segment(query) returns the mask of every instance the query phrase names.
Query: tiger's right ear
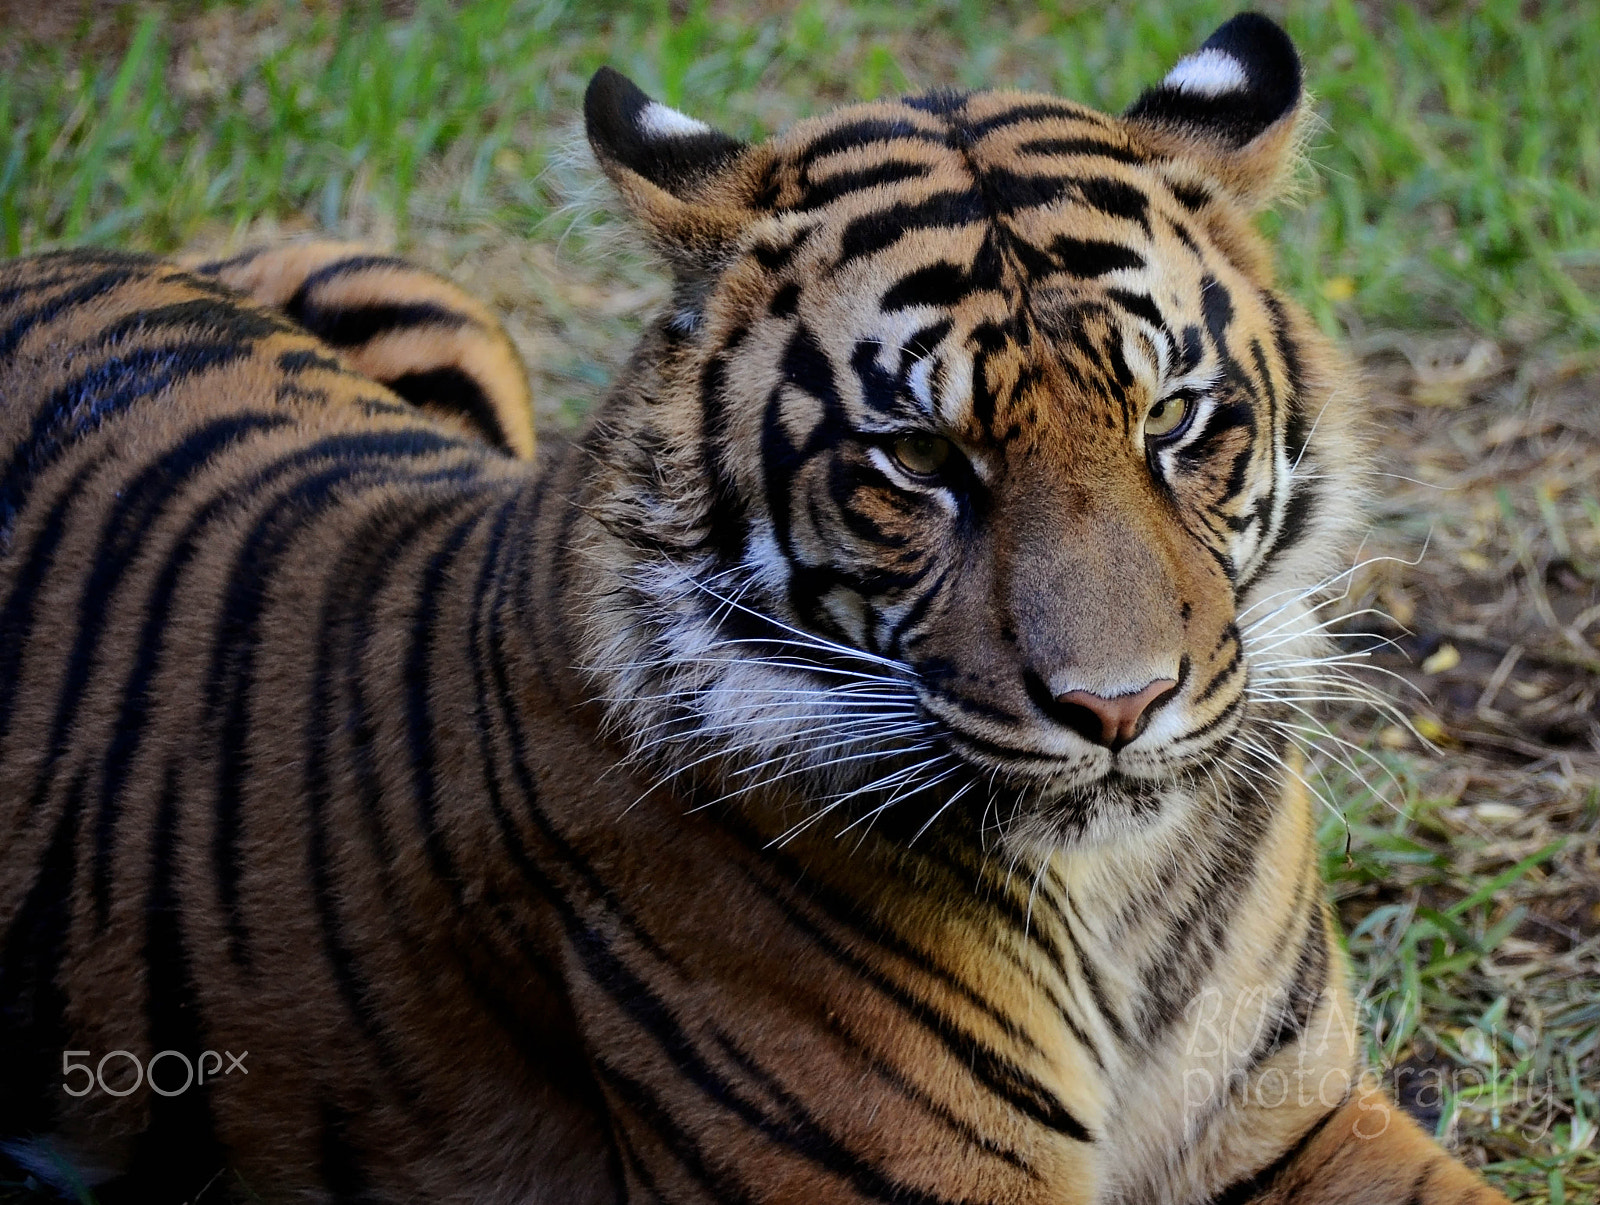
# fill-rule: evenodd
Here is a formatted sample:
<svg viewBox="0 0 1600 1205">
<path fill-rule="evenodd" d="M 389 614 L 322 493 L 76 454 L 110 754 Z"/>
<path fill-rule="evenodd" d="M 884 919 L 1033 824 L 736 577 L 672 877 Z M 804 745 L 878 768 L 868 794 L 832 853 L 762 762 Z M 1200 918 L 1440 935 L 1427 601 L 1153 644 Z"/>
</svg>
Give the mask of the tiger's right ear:
<svg viewBox="0 0 1600 1205">
<path fill-rule="evenodd" d="M 753 217 L 761 156 L 754 149 L 698 120 L 653 100 L 624 75 L 605 66 L 592 77 L 585 96 L 586 133 L 594 153 L 632 214 L 640 221 L 680 274 L 697 275 L 714 266 Z"/>
</svg>

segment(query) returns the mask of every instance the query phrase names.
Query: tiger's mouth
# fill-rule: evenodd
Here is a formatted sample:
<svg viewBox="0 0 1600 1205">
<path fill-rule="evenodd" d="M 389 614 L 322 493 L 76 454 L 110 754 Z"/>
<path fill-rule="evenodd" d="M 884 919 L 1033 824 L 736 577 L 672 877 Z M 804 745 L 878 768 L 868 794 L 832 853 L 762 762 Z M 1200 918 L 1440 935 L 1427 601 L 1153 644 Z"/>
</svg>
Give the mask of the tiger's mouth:
<svg viewBox="0 0 1600 1205">
<path fill-rule="evenodd" d="M 1146 827 L 1177 808 L 1196 775 L 1203 775 L 1227 753 L 1228 733 L 1211 733 L 1203 748 L 1180 755 L 1170 748 L 1141 748 L 1137 744 L 1116 751 L 1096 746 L 1063 756 L 1052 756 L 973 733 L 939 716 L 945 746 L 981 787 L 985 815 L 999 820 L 1002 826 L 1041 840 L 1071 842 Z"/>
</svg>

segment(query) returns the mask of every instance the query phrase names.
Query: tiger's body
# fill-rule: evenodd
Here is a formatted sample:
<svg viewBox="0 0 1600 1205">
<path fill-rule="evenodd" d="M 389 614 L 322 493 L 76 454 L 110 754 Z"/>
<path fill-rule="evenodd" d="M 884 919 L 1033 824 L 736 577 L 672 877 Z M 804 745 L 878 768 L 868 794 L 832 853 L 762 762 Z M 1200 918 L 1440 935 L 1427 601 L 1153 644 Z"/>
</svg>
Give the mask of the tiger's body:
<svg viewBox="0 0 1600 1205">
<path fill-rule="evenodd" d="M 1486 1203 L 1502 1200 L 1357 1078 L 1351 1006 L 1316 872 L 1313 818 L 1273 725 L 1295 672 L 1322 654 L 1313 607 L 1357 496 L 1353 398 L 1335 355 L 1272 284 L 1248 221 L 1291 144 L 1299 66 L 1274 26 L 1241 17 L 1119 120 L 1043 96 L 941 94 L 844 110 L 747 148 L 601 74 L 589 89 L 589 137 L 620 192 L 675 266 L 678 293 L 583 437 L 538 469 L 502 373 L 406 401 L 376 382 L 433 371 L 337 316 L 383 297 L 329 292 L 320 319 L 304 303 L 341 276 L 316 259 L 235 261 L 198 276 L 138 257 L 65 253 L 0 268 L 0 1144 L 45 1179 L 62 1166 L 134 1201 L 188 1200 L 222 1182 L 266 1199 L 507 1202 Z M 63 1059 L 248 1052 L 246 1068 L 164 1091 L 67 1093 Z M 339 358 L 307 329 L 363 333 Z"/>
</svg>

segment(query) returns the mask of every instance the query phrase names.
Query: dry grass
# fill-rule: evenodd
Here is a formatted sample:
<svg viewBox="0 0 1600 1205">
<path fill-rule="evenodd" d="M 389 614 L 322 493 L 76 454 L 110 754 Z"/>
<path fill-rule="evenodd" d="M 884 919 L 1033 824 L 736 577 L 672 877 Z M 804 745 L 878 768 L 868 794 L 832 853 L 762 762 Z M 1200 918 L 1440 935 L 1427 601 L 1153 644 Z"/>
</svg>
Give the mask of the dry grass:
<svg viewBox="0 0 1600 1205">
<path fill-rule="evenodd" d="M 1405 730 L 1347 721 L 1344 731 L 1398 757 L 1405 765 L 1404 819 L 1378 819 L 1352 869 L 1331 858 L 1337 898 L 1374 1006 L 1379 1062 L 1404 1067 L 1399 1080 L 1430 1067 L 1464 1087 L 1483 1085 L 1464 1102 L 1457 1138 L 1471 1153 L 1493 1160 L 1524 1160 L 1512 1182 L 1532 1200 L 1594 1201 L 1600 1186 L 1600 1165 L 1592 1151 L 1600 1074 L 1600 655 L 1593 640 L 1600 621 L 1600 356 L 1506 347 L 1472 336 L 1426 339 L 1387 333 L 1359 336 L 1380 437 L 1381 496 L 1365 555 L 1382 558 L 1361 571 L 1352 593 L 1351 610 L 1376 609 L 1358 625 L 1392 642 L 1374 652 L 1374 662 L 1410 683 L 1397 697 L 1438 750 L 1423 754 Z M 1537 858 L 1537 863 L 1460 915 L 1462 933 L 1428 921 L 1513 867 Z M 1530 1173 L 1543 1164 L 1561 1168 L 1540 1187 Z"/>
</svg>

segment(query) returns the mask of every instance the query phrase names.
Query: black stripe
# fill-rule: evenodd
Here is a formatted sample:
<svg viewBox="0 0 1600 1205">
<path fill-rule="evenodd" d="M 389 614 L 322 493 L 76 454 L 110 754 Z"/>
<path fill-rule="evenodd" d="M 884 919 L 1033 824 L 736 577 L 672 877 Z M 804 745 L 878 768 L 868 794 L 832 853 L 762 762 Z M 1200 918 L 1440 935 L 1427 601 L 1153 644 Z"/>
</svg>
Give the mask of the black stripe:
<svg viewBox="0 0 1600 1205">
<path fill-rule="evenodd" d="M 57 504 L 51 511 L 29 549 L 27 558 L 11 576 L 12 589 L 0 611 L 0 743 L 8 735 L 21 683 L 21 667 L 35 620 L 36 603 L 66 530 L 67 504 Z M 79 468 L 62 493 L 69 499 L 76 497 L 90 478 L 102 467 L 101 459 L 97 458 Z M 0 551 L 6 551 L 1 540 Z"/>
<path fill-rule="evenodd" d="M 398 916 L 401 906 L 392 878 L 394 852 L 381 818 L 381 786 L 372 763 L 373 726 L 360 696 L 360 660 L 376 598 L 395 563 L 397 549 L 461 501 L 447 497 L 418 512 L 397 516 L 382 509 L 348 537 L 327 578 L 334 585 L 322 600 L 305 734 L 305 799 L 307 823 L 307 868 L 323 951 L 336 990 L 362 1036 L 377 1050 L 376 1064 L 409 1114 L 440 1139 L 447 1131 L 446 1123 L 426 1104 L 426 1095 L 384 1024 L 373 984 L 362 975 L 338 910 L 344 893 L 334 878 L 335 858 L 328 831 L 328 817 L 335 800 L 330 766 L 332 741 L 344 733 L 347 759 L 356 782 L 357 803 L 368 841 L 376 856 L 379 887 L 388 916 Z M 334 694 L 341 681 L 351 694 L 351 713 L 341 719 L 334 712 Z M 450 476 L 451 469 L 409 478 L 411 486 L 427 485 Z M 389 937 L 410 944 L 405 934 Z M 399 531 L 384 532 L 399 521 Z"/>
<path fill-rule="evenodd" d="M 30 797 L 29 810 L 36 809 L 46 796 L 54 780 L 57 767 L 69 754 L 69 739 L 78 706 L 91 681 L 92 659 L 108 616 L 111 593 L 133 557 L 140 551 L 136 543 L 141 532 L 135 532 L 132 540 L 116 548 L 108 536 L 113 529 L 110 522 L 103 530 L 99 549 L 108 559 L 94 561 L 80 602 L 76 635 L 58 697 L 46 746 L 47 756 Z M 113 522 L 149 500 L 142 491 L 137 497 L 122 497 L 113 513 Z M 66 497 L 58 502 L 52 522 L 70 508 L 84 482 L 80 478 Z M 153 483 L 159 491 L 156 506 L 166 501 L 168 494 L 159 478 Z M 157 515 L 146 512 L 144 527 L 154 521 Z"/>
<path fill-rule="evenodd" d="M 898 160 L 890 160 L 865 168 L 838 172 L 818 182 L 807 181 L 808 186 L 799 199 L 790 209 L 803 212 L 820 208 L 847 196 L 907 180 L 925 178 L 933 171 L 930 164 Z"/>
<path fill-rule="evenodd" d="M 778 245 L 762 243 L 755 246 L 752 252 L 760 265 L 769 272 L 777 272 L 786 267 L 800 247 L 806 242 L 816 229 L 816 225 L 807 225 L 794 234 L 788 242 Z"/>
<path fill-rule="evenodd" d="M 0 473 L 0 551 L 6 547 L 17 518 L 36 479 L 64 456 L 73 443 L 136 403 L 192 377 L 224 366 L 251 355 L 251 345 L 230 340 L 225 342 L 191 342 L 162 347 L 145 347 L 96 365 L 53 391 L 35 413 L 30 429 L 18 442 L 8 465 Z"/>
<path fill-rule="evenodd" d="M 1127 312 L 1147 322 L 1158 330 L 1166 330 L 1166 325 L 1162 315 L 1148 295 L 1117 288 L 1110 288 L 1105 291 L 1108 298 Z M 1131 376 L 1123 384 L 1127 386 L 1132 384 Z"/>
<path fill-rule="evenodd" d="M 1081 278 L 1096 278 L 1116 270 L 1143 269 L 1146 260 L 1138 253 L 1124 245 L 1097 240 L 1079 239 L 1060 234 L 1049 245 L 1057 269 Z"/>
<path fill-rule="evenodd" d="M 411 274 L 432 275 L 423 272 L 414 264 L 404 258 L 392 255 L 363 253 L 354 255 L 325 264 L 309 274 L 302 280 L 298 291 L 306 294 L 325 283 L 342 276 L 364 271 L 370 268 L 399 269 Z"/>
<path fill-rule="evenodd" d="M 925 265 L 902 277 L 883 295 L 879 306 L 882 311 L 891 312 L 916 306 L 954 307 L 971 291 L 972 285 L 966 270 L 958 265 L 946 260 Z"/>
<path fill-rule="evenodd" d="M 125 261 L 115 259 L 116 267 L 96 274 L 58 295 L 50 298 L 33 309 L 24 311 L 0 332 L 0 362 L 9 359 L 19 343 L 39 324 L 49 322 L 81 304 L 101 298 L 120 285 L 138 277 L 146 276 L 153 265 L 149 260 L 142 257 Z M 46 283 L 26 280 L 13 291 L 18 295 L 34 292 Z M 0 304 L 10 300 L 10 296 L 0 297 Z"/>
<path fill-rule="evenodd" d="M 398 448 L 410 442 L 418 455 L 429 455 L 450 443 L 421 431 L 407 431 L 388 441 L 391 452 L 374 463 L 362 458 L 345 458 L 299 481 L 272 501 L 240 544 L 220 605 L 205 692 L 205 715 L 218 751 L 212 857 L 220 904 L 227 920 L 229 958 L 238 966 L 249 965 L 244 919 L 238 902 L 240 813 L 250 780 L 250 709 L 260 635 L 259 628 L 277 563 L 304 529 L 321 521 L 328 510 L 344 505 L 354 480 L 366 474 L 374 487 L 393 480 L 392 461 L 405 456 Z M 450 471 L 461 482 L 474 475 L 475 465 Z M 366 439 L 382 443 L 382 437 L 370 436 Z"/>
<path fill-rule="evenodd" d="M 1197 213 L 1211 203 L 1212 198 L 1208 190 L 1200 185 L 1180 183 L 1169 183 L 1169 189 L 1182 206 L 1192 213 Z"/>
<path fill-rule="evenodd" d="M 52 763 L 66 756 L 67 737 L 84 693 L 93 679 L 94 660 L 108 623 L 125 612 L 113 607 L 114 595 L 131 564 L 144 550 L 145 538 L 189 480 L 209 467 L 244 435 L 280 428 L 287 420 L 276 416 L 246 414 L 227 417 L 189 434 L 185 440 L 156 460 L 117 492 L 117 500 L 102 526 L 93 555 L 87 559 L 92 567 L 79 598 L 72 646 L 51 732 Z M 103 804 L 96 825 L 96 850 L 92 881 L 98 924 L 105 925 L 109 909 L 109 846 L 114 817 Z M 58 503 L 50 519 L 55 524 L 66 514 L 84 483 L 80 480 Z M 36 788 L 36 796 L 47 790 L 52 770 L 47 769 Z"/>
<path fill-rule="evenodd" d="M 62 1051 L 73 1045 L 66 1015 L 67 997 L 60 980 L 68 944 L 81 809 L 81 780 L 74 783 L 53 826 L 47 845 L 37 863 L 33 882 L 7 930 L 0 951 L 0 1067 L 4 1067 L 5 1089 L 0 1095 L 0 1136 L 26 1136 L 53 1131 L 63 1097 Z"/>
<path fill-rule="evenodd" d="M 351 1115 L 332 1099 L 324 1098 L 319 1102 L 317 1164 L 318 1178 L 336 1203 L 350 1202 L 363 1203 L 371 1201 L 370 1181 L 361 1165 L 360 1156 L 350 1136 Z"/>
<path fill-rule="evenodd" d="M 193 297 L 138 309 L 96 330 L 92 339 L 81 344 L 79 350 L 115 349 L 134 336 L 143 341 L 158 332 L 185 331 L 194 339 L 224 340 L 252 344 L 275 334 L 295 333 L 295 328 L 275 312 L 240 303 L 230 292 L 225 300 L 212 296 Z M 179 348 L 171 348 L 167 354 L 174 354 Z"/>
<path fill-rule="evenodd" d="M 168 763 L 155 819 L 148 894 L 146 898 L 144 959 L 148 1015 L 148 1038 L 150 1051 L 176 1050 L 197 1063 L 209 1045 L 192 964 L 183 931 L 184 902 L 178 892 L 180 771 L 176 761 Z M 225 1164 L 225 1153 L 216 1136 L 209 1083 L 192 1083 L 187 1090 L 170 1097 L 150 1091 L 148 1125 L 136 1141 L 127 1179 L 152 1199 L 193 1200 L 202 1193 Z"/>
<path fill-rule="evenodd" d="M 146 548 L 146 538 L 187 484 L 238 444 L 240 438 L 284 427 L 287 419 L 271 414 L 238 414 L 193 431 L 118 491 L 117 505 L 106 518 L 91 562 L 94 567 L 78 601 L 77 636 L 69 660 L 70 717 L 90 680 L 96 653 L 109 621 L 126 614 L 122 607 L 112 611 L 112 599 L 125 573 Z M 116 803 L 138 739 L 135 726 L 118 724 L 113 730 L 101 775 L 101 799 L 94 829 L 94 860 L 91 884 L 96 922 L 103 929 L 110 916 L 110 864 L 118 812 Z M 140 690 L 141 713 L 148 704 L 147 691 Z M 133 676 L 138 679 L 143 663 L 136 663 Z M 122 719 L 132 719 L 125 708 Z"/>
<path fill-rule="evenodd" d="M 982 197 L 976 190 L 941 191 L 918 202 L 897 202 L 883 209 L 851 219 L 840 237 L 840 250 L 834 266 L 836 272 L 855 259 L 876 253 L 894 244 L 907 234 L 915 230 L 968 225 L 986 220 L 989 214 Z"/>
<path fill-rule="evenodd" d="M 1235 647 L 1227 663 L 1221 667 L 1204 688 L 1194 698 L 1192 706 L 1198 706 L 1210 698 L 1229 681 L 1241 664 L 1242 658 L 1242 648 L 1234 635 Z"/>
<path fill-rule="evenodd" d="M 490 446 L 509 453 L 513 450 L 498 413 L 481 385 L 469 372 L 453 365 L 422 372 L 411 372 L 383 381 L 388 387 L 414 405 L 436 409 L 460 416 L 476 429 Z"/>
<path fill-rule="evenodd" d="M 1103 213 L 1137 223 L 1149 235 L 1148 199 L 1143 190 L 1111 178 L 1091 178 L 1075 181 L 1082 201 Z"/>
<path fill-rule="evenodd" d="M 1262 298 L 1272 317 L 1274 344 L 1285 371 L 1287 386 L 1285 401 L 1288 409 L 1285 425 L 1285 440 L 1288 459 L 1294 464 L 1301 458 L 1311 433 L 1311 426 L 1303 398 L 1304 372 L 1300 350 L 1293 339 L 1287 314 L 1280 300 L 1271 291 L 1263 291 Z"/>
<path fill-rule="evenodd" d="M 208 260 L 189 270 L 197 274 L 216 275 L 229 268 L 242 267 L 254 261 L 269 249 L 265 246 L 259 246 L 230 257 Z"/>
<path fill-rule="evenodd" d="M 348 368 L 339 360 L 325 352 L 312 349 L 301 349 L 284 352 L 278 356 L 277 363 L 280 370 L 289 375 L 297 375 L 311 369 L 333 372 L 346 376 L 360 376 Z"/>
<path fill-rule="evenodd" d="M 945 135 L 906 120 L 873 118 L 834 127 L 816 136 L 795 155 L 794 164 L 804 177 L 815 161 L 826 156 L 868 145 L 897 140 L 908 140 L 942 146 L 948 144 Z"/>
<path fill-rule="evenodd" d="M 1242 898 L 1261 876 L 1255 854 L 1269 831 L 1273 807 L 1258 795 L 1247 794 L 1245 800 L 1233 807 L 1226 818 L 1227 839 L 1212 842 L 1216 852 L 1200 871 L 1186 899 L 1168 899 L 1163 918 L 1165 937 L 1142 968 L 1137 1026 L 1152 1043 L 1185 1013 L 1215 962 L 1229 949 L 1235 914 Z"/>
<path fill-rule="evenodd" d="M 604 937 L 580 919 L 574 907 L 539 868 L 519 857 L 525 877 L 553 903 L 573 944 L 599 983 L 661 1041 L 666 1052 L 716 1099 L 739 1109 L 746 1120 L 760 1124 L 761 1116 L 733 1094 L 732 1084 L 709 1068 L 659 999 L 626 968 Z M 532 776 L 520 751 L 525 746 L 497 636 L 501 609 L 491 605 L 491 667 L 503 717 L 509 723 L 514 772 L 529 803 L 528 814 L 546 839 L 556 843 L 558 856 L 576 871 L 633 938 L 656 958 L 665 957 L 636 923 L 629 919 L 584 861 L 558 836 L 537 805 Z M 741 1187 L 714 1171 L 645 1087 L 602 1062 L 595 1068 L 610 1089 L 648 1119 L 691 1173 L 722 1200 L 743 1200 Z M 829 1137 L 813 1130 L 797 1134 L 783 1126 L 776 1135 L 794 1148 L 817 1155 L 810 1147 L 813 1139 Z M 890 1193 L 899 1193 L 902 1187 L 888 1183 Z M 918 1199 L 894 1195 L 884 1199 Z"/>
<path fill-rule="evenodd" d="M 902 103 L 911 108 L 947 119 L 956 115 L 964 108 L 970 95 L 960 89 L 941 87 L 920 95 L 904 97 Z"/>
<path fill-rule="evenodd" d="M 1125 146 L 1098 139 L 1078 137 L 1074 138 L 1057 137 L 1028 140 L 1015 147 L 1015 153 L 1027 155 L 1063 155 L 1102 157 L 1127 164 L 1141 166 L 1147 163 L 1147 157 Z"/>
<path fill-rule="evenodd" d="M 404 328 L 457 329 L 477 324 L 468 316 L 432 302 L 400 303 L 380 303 L 351 307 L 333 303 L 322 305 L 304 298 L 298 293 L 284 306 L 284 312 L 301 326 L 332 347 L 350 347 L 363 344 L 379 336 Z"/>
<path fill-rule="evenodd" d="M 1090 1132 L 1053 1093 L 1022 1067 L 1001 1055 L 942 1011 L 860 957 L 810 919 L 787 895 L 745 869 L 745 876 L 785 917 L 786 921 L 829 956 L 899 1006 L 987 1088 L 1036 1121 L 1081 1142 L 1093 1142 Z M 989 1019 L 1014 1042 L 1028 1050 L 1040 1049 L 1030 1035 L 969 985 L 932 961 L 928 954 L 881 927 L 865 925 L 858 914 L 848 922 L 880 948 L 892 952 L 956 994 Z M 758 835 L 725 821 L 748 846 L 756 846 L 766 860 L 779 858 Z M 834 894 L 814 881 L 808 884 L 808 896 L 817 903 Z M 833 908 L 854 912 L 835 896 Z"/>
<path fill-rule="evenodd" d="M 723 564 L 736 564 L 742 560 L 746 538 L 745 505 L 724 463 L 721 443 L 726 433 L 724 392 L 726 383 L 727 355 L 744 336 L 742 330 L 726 344 L 724 351 L 710 358 L 702 373 L 699 392 L 700 410 L 700 454 L 708 485 L 708 539 Z"/>
<path fill-rule="evenodd" d="M 1104 1020 L 1114 1039 L 1124 1046 L 1129 1045 L 1129 1033 L 1119 1014 L 1110 1001 L 1094 962 L 1089 957 L 1073 925 L 1072 917 L 1087 930 L 1088 926 L 1078 909 L 1075 898 L 1069 893 L 1066 898 L 1071 917 L 1065 912 L 1058 913 L 1076 963 L 1088 989 L 1098 1015 Z"/>
<path fill-rule="evenodd" d="M 1448 1161 L 1443 1155 L 1438 1155 L 1424 1166 L 1414 1178 L 1411 1190 L 1404 1205 L 1425 1205 L 1426 1199 L 1425 1190 L 1427 1183 L 1440 1168 L 1448 1165 Z"/>
<path fill-rule="evenodd" d="M 1025 209 L 1051 206 L 1070 193 L 1076 193 L 1081 182 L 1072 177 L 1045 173 L 1024 173 L 1007 167 L 989 166 L 982 171 L 980 178 L 985 199 L 996 213 L 1006 215 Z"/>
<path fill-rule="evenodd" d="M 681 1077 L 698 1090 L 704 1101 L 728 1112 L 772 1142 L 841 1177 L 867 1199 L 906 1205 L 953 1205 L 951 1199 L 891 1178 L 849 1148 L 791 1095 L 784 1099 L 786 1117 L 778 1117 L 748 1098 L 731 1077 L 714 1068 L 673 1013 L 667 1002 L 630 968 L 599 932 L 583 924 L 573 912 L 562 912 L 569 944 L 586 973 L 641 1030 L 650 1035 Z M 633 1106 L 653 1098 L 643 1084 L 629 1081 L 625 1098 Z M 621 1090 L 625 1080 L 614 1064 L 599 1071 L 615 1092 Z M 747 1056 L 740 1060 L 747 1071 L 759 1071 Z M 722 1187 L 729 1187 L 724 1176 L 716 1177 Z M 657 1115 L 670 1122 L 663 1109 Z M 727 1049 L 734 1045 L 722 1036 Z"/>
<path fill-rule="evenodd" d="M 410 632 L 410 649 L 404 666 L 407 736 L 411 765 L 412 791 L 427 856 L 435 877 L 448 886 L 455 906 L 460 909 L 462 884 L 438 823 L 436 789 L 437 752 L 434 746 L 434 721 L 432 716 L 430 658 L 438 621 L 440 596 L 465 543 L 484 518 L 481 506 L 464 520 L 457 523 L 445 541 L 429 559 L 423 573 Z M 396 559 L 391 549 L 389 563 Z"/>
<path fill-rule="evenodd" d="M 114 831 L 126 782 L 152 713 L 151 688 L 160 668 L 164 643 L 173 627 L 170 620 L 174 599 L 184 571 L 200 550 L 197 538 L 206 527 L 230 511 L 247 506 L 261 489 L 290 472 L 321 459 L 342 455 L 381 457 L 416 447 L 414 431 L 333 436 L 277 460 L 244 482 L 232 482 L 200 508 L 173 541 L 149 597 L 138 611 L 144 616 L 132 669 L 124 686 L 113 736 L 103 764 L 94 872 L 97 911 L 103 925 L 108 905 Z M 435 436 L 439 448 L 455 445 Z M 274 415 L 266 424 L 275 426 L 279 420 Z"/>
<path fill-rule="evenodd" d="M 1104 116 L 1068 101 L 1051 101 L 1047 100 L 1019 105 L 983 120 L 966 125 L 961 132 L 972 141 L 976 142 L 1001 129 L 1026 122 L 1066 120 L 1104 126 L 1111 124 Z"/>
<path fill-rule="evenodd" d="M 792 316 L 796 310 L 802 287 L 796 282 L 791 281 L 780 287 L 774 294 L 769 303 L 769 314 L 779 318 Z"/>
<path fill-rule="evenodd" d="M 1304 1037 L 1322 1000 L 1327 983 L 1329 964 L 1328 941 L 1324 916 L 1318 902 L 1314 900 L 1295 960 L 1295 965 L 1287 980 L 1283 997 L 1274 1004 L 1275 1023 L 1251 1051 L 1245 1065 L 1245 1074 L 1251 1074 L 1286 1046 Z"/>
<path fill-rule="evenodd" d="M 1210 1199 L 1208 1205 L 1246 1205 L 1269 1193 L 1292 1163 L 1305 1152 L 1342 1108 L 1342 1104 L 1325 1114 L 1273 1162 L 1252 1175 L 1236 1180 Z"/>
<path fill-rule="evenodd" d="M 602 1055 L 596 1055 L 593 1060 L 595 1074 L 611 1096 L 645 1125 L 689 1177 L 709 1194 L 710 1199 L 721 1205 L 759 1205 L 746 1187 L 721 1168 L 716 1166 L 698 1141 L 674 1117 L 671 1111 L 658 1095 L 642 1082 L 627 1075 Z M 620 1118 L 612 1123 L 621 1133 Z M 613 1103 L 611 1112 L 618 1111 Z"/>
</svg>

